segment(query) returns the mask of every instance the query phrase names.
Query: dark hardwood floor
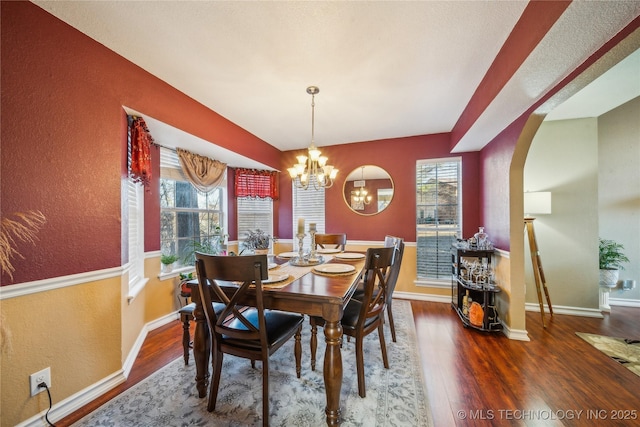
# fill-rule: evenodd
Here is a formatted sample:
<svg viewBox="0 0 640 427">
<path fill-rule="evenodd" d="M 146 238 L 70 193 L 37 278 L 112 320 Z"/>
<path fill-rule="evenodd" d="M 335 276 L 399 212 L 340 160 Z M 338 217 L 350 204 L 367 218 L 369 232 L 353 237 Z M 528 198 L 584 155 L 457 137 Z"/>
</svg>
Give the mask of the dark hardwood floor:
<svg viewBox="0 0 640 427">
<path fill-rule="evenodd" d="M 543 330 L 539 313 L 527 312 L 527 329 L 532 341 L 526 342 L 509 340 L 503 334 L 487 334 L 464 328 L 449 304 L 411 301 L 429 401 L 436 427 L 447 426 L 640 426 L 640 377 L 610 359 L 577 336 L 574 332 L 585 332 L 611 336 L 640 338 L 640 308 L 613 307 L 612 312 L 603 319 L 597 319 L 555 314 L 552 320 L 547 313 L 547 328 Z M 137 358 L 127 381 L 98 399 L 56 423 L 58 427 L 68 426 L 107 401 L 132 386 L 166 364 L 182 355 L 181 337 L 182 329 L 180 322 L 176 321 L 149 333 Z M 625 417 L 634 419 L 620 420 Z"/>
</svg>

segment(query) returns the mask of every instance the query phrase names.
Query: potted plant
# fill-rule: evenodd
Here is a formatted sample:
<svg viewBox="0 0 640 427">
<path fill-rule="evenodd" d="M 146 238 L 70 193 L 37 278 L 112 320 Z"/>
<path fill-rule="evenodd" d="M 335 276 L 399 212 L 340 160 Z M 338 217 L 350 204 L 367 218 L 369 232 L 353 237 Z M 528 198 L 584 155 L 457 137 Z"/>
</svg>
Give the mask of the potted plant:
<svg viewBox="0 0 640 427">
<path fill-rule="evenodd" d="M 247 249 L 252 251 L 257 254 L 267 254 L 272 240 L 275 241 L 270 235 L 265 233 L 259 229 L 254 230 L 256 231 L 249 230 L 246 238 L 243 243 L 244 249 L 239 253 L 241 254 Z"/>
<path fill-rule="evenodd" d="M 195 253 L 198 252 L 214 255 L 226 254 L 224 243 L 227 236 L 224 234 L 215 234 L 208 238 L 201 240 L 192 240 L 185 246 L 182 252 L 182 265 L 195 265 Z"/>
<path fill-rule="evenodd" d="M 162 272 L 166 273 L 171 272 L 173 268 L 173 264 L 178 260 L 177 256 L 173 254 L 163 254 L 160 259 L 162 266 Z"/>
<path fill-rule="evenodd" d="M 599 282 L 600 286 L 611 288 L 616 287 L 619 275 L 619 270 L 624 270 L 623 263 L 629 262 L 629 260 L 623 251 L 625 246 L 612 240 L 608 240 L 600 238 L 599 241 L 599 261 L 600 277 Z"/>
</svg>

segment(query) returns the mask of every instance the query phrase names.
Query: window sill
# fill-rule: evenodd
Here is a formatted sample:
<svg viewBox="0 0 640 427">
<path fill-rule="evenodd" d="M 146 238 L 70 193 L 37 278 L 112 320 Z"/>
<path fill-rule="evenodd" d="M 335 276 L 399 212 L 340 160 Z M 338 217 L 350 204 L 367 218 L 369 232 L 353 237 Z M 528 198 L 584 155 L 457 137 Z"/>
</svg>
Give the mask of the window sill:
<svg viewBox="0 0 640 427">
<path fill-rule="evenodd" d="M 145 278 L 138 280 L 134 285 L 130 287 L 128 297 L 127 295 L 127 300 L 128 304 L 131 304 L 132 302 L 144 288 L 148 282 L 149 280 L 148 278 Z"/>
<path fill-rule="evenodd" d="M 162 272 L 157 275 L 158 279 L 162 281 L 177 277 L 182 273 L 190 273 L 195 271 L 194 267 L 192 266 L 185 266 L 183 267 L 176 268 L 169 272 Z"/>
<path fill-rule="evenodd" d="M 414 282 L 415 286 L 419 287 L 442 288 L 447 288 L 447 289 L 451 288 L 451 280 L 425 279 L 415 279 Z"/>
</svg>

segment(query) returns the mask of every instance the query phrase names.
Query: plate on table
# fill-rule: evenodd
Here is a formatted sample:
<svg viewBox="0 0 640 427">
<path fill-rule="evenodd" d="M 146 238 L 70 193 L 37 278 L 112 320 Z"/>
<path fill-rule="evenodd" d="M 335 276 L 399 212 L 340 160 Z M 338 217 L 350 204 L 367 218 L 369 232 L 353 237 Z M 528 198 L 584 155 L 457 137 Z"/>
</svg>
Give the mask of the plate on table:
<svg viewBox="0 0 640 427">
<path fill-rule="evenodd" d="M 341 251 L 341 249 L 337 248 L 319 248 L 315 251 L 318 253 L 323 254 L 331 254 L 340 253 Z"/>
<path fill-rule="evenodd" d="M 314 267 L 314 270 L 320 273 L 327 274 L 342 274 L 351 272 L 355 271 L 355 267 L 353 265 L 343 264 L 325 264 Z"/>
<path fill-rule="evenodd" d="M 284 252 L 277 255 L 277 256 L 281 258 L 293 258 L 298 256 L 298 252 Z"/>
<path fill-rule="evenodd" d="M 287 274 L 281 274 L 279 275 L 269 275 L 268 279 L 263 280 L 261 284 L 268 284 L 280 282 L 285 280 L 288 279 L 289 275 Z"/>
<path fill-rule="evenodd" d="M 352 260 L 361 259 L 365 258 L 365 254 L 357 253 L 352 253 L 344 252 L 346 253 L 337 254 L 335 257 L 339 259 L 345 259 Z"/>
<path fill-rule="evenodd" d="M 275 268 L 279 266 L 278 265 L 277 263 L 268 263 L 268 269 L 270 270 Z"/>
</svg>

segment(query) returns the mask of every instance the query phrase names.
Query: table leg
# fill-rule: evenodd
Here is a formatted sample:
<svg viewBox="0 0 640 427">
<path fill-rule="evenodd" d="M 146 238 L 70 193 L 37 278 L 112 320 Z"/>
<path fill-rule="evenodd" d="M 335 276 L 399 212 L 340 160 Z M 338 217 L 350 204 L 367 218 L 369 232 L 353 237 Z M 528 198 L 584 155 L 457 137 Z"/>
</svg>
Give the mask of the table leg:
<svg viewBox="0 0 640 427">
<path fill-rule="evenodd" d="M 194 316 L 196 324 L 195 329 L 193 343 L 193 351 L 196 368 L 196 385 L 198 392 L 200 398 L 206 397 L 209 378 L 209 368 L 211 350 L 210 346 L 209 331 L 201 302 L 196 288 L 196 292 L 191 294 L 195 296 L 191 299 L 197 304 L 194 310 Z"/>
<path fill-rule="evenodd" d="M 326 344 L 326 349 L 324 363 L 324 378 L 327 402 L 327 405 L 325 410 L 327 425 L 332 426 L 337 426 L 340 422 L 340 396 L 343 373 L 340 344 L 341 345 L 342 329 L 340 321 L 326 321 L 324 328 Z"/>
</svg>

